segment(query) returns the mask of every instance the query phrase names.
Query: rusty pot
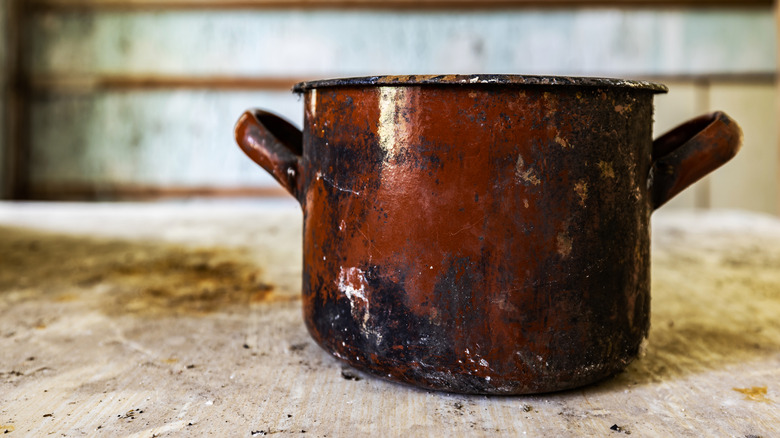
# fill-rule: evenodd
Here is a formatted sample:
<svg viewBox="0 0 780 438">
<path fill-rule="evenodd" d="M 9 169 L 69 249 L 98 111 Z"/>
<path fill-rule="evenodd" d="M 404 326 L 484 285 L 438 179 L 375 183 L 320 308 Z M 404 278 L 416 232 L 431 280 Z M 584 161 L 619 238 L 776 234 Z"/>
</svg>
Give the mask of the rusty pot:
<svg viewBox="0 0 780 438">
<path fill-rule="evenodd" d="M 736 123 L 720 111 L 699 117 L 652 141 L 652 95 L 668 91 L 662 84 L 614 79 L 484 75 L 373 77 L 305 82 L 293 88 L 304 97 L 304 132 L 271 113 L 258 110 L 245 112 L 234 131 L 240 147 L 299 201 L 304 213 L 303 313 L 308 330 L 320 346 L 348 364 L 384 378 L 438 390 L 480 394 L 523 394 L 567 389 L 597 381 L 622 370 L 637 355 L 649 329 L 649 221 L 651 212 L 689 185 L 729 160 L 738 150 L 742 135 Z"/>
</svg>

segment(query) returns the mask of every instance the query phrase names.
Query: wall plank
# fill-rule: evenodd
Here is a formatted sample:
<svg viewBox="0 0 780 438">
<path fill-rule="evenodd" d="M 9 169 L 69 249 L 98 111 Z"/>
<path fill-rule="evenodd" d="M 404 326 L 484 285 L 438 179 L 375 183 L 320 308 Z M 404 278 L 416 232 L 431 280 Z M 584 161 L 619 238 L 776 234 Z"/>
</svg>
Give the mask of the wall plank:
<svg viewBox="0 0 780 438">
<path fill-rule="evenodd" d="M 711 87 L 710 102 L 712 109 L 722 109 L 739 122 L 744 131 L 744 141 L 742 150 L 733 160 L 711 176 L 711 199 L 713 208 L 743 209 L 778 214 L 778 165 L 777 102 L 777 93 L 775 85 L 735 84 L 715 84 Z"/>
<path fill-rule="evenodd" d="M 218 9 L 319 8 L 399 9 L 407 10 L 454 9 L 476 9 L 546 7 L 588 7 L 601 6 L 624 7 L 663 7 L 667 6 L 678 7 L 686 6 L 691 7 L 770 7 L 773 0 L 483 0 L 479 1 L 469 0 L 221 0 L 217 2 L 210 0 L 29 0 L 33 7 L 41 9 Z"/>
<path fill-rule="evenodd" d="M 710 101 L 725 102 L 725 110 L 744 124 L 743 118 L 750 117 L 750 138 L 767 138 L 766 130 L 774 129 L 774 120 L 754 118 L 747 108 L 756 93 L 743 95 L 741 87 L 749 82 L 734 82 L 712 93 L 701 77 L 743 75 L 741 81 L 749 81 L 755 73 L 765 78 L 776 71 L 777 47 L 774 17 L 768 9 L 624 10 L 606 8 L 460 12 L 375 12 L 370 10 L 154 10 L 130 9 L 37 9 L 32 16 L 27 34 L 29 46 L 27 66 L 32 75 L 30 176 L 33 191 L 53 187 L 214 187 L 215 189 L 278 187 L 271 178 L 242 155 L 231 138 L 232 125 L 245 107 L 262 106 L 283 114 L 300 125 L 302 109 L 295 96 L 286 90 L 295 80 L 372 74 L 457 73 L 579 74 L 650 78 L 673 75 L 670 95 L 656 97 L 656 134 L 710 109 Z M 721 188 L 721 183 L 709 178 L 679 195 L 665 209 L 734 205 L 762 211 L 776 210 L 777 184 L 774 194 L 760 195 L 758 200 L 744 200 L 746 185 L 741 195 Z M 770 172 L 770 176 L 750 175 L 751 184 L 766 184 L 777 171 L 755 157 L 741 158 L 752 164 L 735 164 L 727 179 L 743 177 L 745 173 Z M 775 196 L 774 205 L 760 196 Z"/>
<path fill-rule="evenodd" d="M 778 214 L 778 204 L 778 140 L 775 122 L 778 114 L 775 101 L 777 95 L 776 86 L 771 83 L 729 82 L 709 82 L 688 83 L 669 83 L 670 94 L 656 97 L 655 128 L 656 135 L 693 116 L 716 110 L 723 110 L 738 121 L 744 132 L 744 145 L 736 158 L 685 191 L 667 204 L 666 209 L 717 208 L 742 209 Z"/>
<path fill-rule="evenodd" d="M 32 125 L 36 127 L 32 141 L 32 160 L 31 179 L 36 187 L 67 186 L 160 186 L 191 187 L 212 186 L 220 188 L 276 186 L 276 182 L 246 157 L 235 144 L 232 135 L 233 125 L 245 109 L 258 106 L 270 109 L 301 125 L 303 110 L 298 98 L 290 92 L 232 92 L 148 91 L 150 92 L 116 93 L 39 97 L 32 102 Z"/>
<path fill-rule="evenodd" d="M 708 92 L 706 85 L 694 82 L 665 82 L 669 89 L 669 93 L 657 95 L 654 99 L 654 137 L 657 137 L 680 124 L 707 111 L 706 107 L 702 107 L 701 100 L 701 95 Z M 708 190 L 704 184 L 697 183 L 687 189 L 665 204 L 663 208 L 667 210 L 672 209 L 691 209 L 704 207 L 698 201 L 703 198 L 701 192 Z"/>
<path fill-rule="evenodd" d="M 35 13 L 30 28 L 30 65 L 32 74 L 85 75 L 91 74 L 274 77 L 324 77 L 358 75 L 428 73 L 480 73 L 653 75 L 762 72 L 775 72 L 776 60 L 774 19 L 770 10 L 680 10 L 668 11 L 646 10 L 589 9 L 585 10 L 554 10 L 410 13 L 359 11 L 169 11 L 155 12 L 133 11 L 64 11 Z"/>
<path fill-rule="evenodd" d="M 50 188 L 95 187 L 110 191 L 114 187 L 209 187 L 226 189 L 276 187 L 276 182 L 246 158 L 235 145 L 232 136 L 233 123 L 244 109 L 258 106 L 278 112 L 300 126 L 302 119 L 301 103 L 295 95 L 285 91 L 269 92 L 153 90 L 140 92 L 116 92 L 38 96 L 32 103 L 32 125 L 36 130 L 32 137 L 31 176 L 34 192 L 46 191 Z M 692 117 L 716 109 L 727 111 L 742 125 L 745 132 L 745 147 L 733 161 L 679 195 L 663 208 L 740 208 L 777 214 L 777 137 L 774 121 L 778 117 L 775 105 L 776 89 L 773 84 L 717 83 L 711 86 L 703 83 L 669 82 L 670 94 L 656 96 L 654 135 L 658 135 Z"/>
</svg>

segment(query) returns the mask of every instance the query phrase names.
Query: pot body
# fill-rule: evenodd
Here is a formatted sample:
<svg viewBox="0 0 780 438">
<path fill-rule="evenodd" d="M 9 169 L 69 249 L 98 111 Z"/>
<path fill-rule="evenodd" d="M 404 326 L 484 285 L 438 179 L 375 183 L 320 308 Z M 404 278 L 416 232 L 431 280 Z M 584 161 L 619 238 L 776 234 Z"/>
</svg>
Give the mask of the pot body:
<svg viewBox="0 0 780 438">
<path fill-rule="evenodd" d="M 649 218 L 651 209 L 646 187 L 651 161 L 652 93 L 627 89 L 468 88 L 381 87 L 313 90 L 305 93 L 304 162 L 304 318 L 313 337 L 325 348 L 356 367 L 391 378 L 423 386 L 460 392 L 501 393 L 548 391 L 582 385 L 620 370 L 635 356 L 649 328 Z"/>
<path fill-rule="evenodd" d="M 465 393 L 514 394 L 555 391 L 580 386 L 616 373 L 636 357 L 649 330 L 649 217 L 655 207 L 732 156 L 738 146 L 738 127 L 715 130 L 720 140 L 692 136 L 715 119 L 691 122 L 654 143 L 651 136 L 653 90 L 627 87 L 431 85 L 345 86 L 303 89 L 305 113 L 301 150 L 293 146 L 291 159 L 274 142 L 286 128 L 256 132 L 239 127 L 236 135 L 247 153 L 276 176 L 302 203 L 304 218 L 303 314 L 309 333 L 324 349 L 353 366 L 378 376 L 427 388 Z M 705 170 L 692 165 L 679 166 L 686 160 L 711 163 Z"/>
</svg>

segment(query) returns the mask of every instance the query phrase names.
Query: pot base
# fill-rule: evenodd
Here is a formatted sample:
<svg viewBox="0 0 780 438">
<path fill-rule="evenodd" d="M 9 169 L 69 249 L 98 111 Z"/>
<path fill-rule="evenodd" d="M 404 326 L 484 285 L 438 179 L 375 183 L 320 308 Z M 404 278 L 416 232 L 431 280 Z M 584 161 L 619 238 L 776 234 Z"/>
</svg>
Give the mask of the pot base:
<svg viewBox="0 0 780 438">
<path fill-rule="evenodd" d="M 544 364 L 538 375 L 506 378 L 502 376 L 480 376 L 439 369 L 419 361 L 406 363 L 385 359 L 372 361 L 364 355 L 348 356 L 332 350 L 318 342 L 318 345 L 342 362 L 362 372 L 396 383 L 409 385 L 423 389 L 473 395 L 525 395 L 554 392 L 568 390 L 592 384 L 609 378 L 623 371 L 639 354 L 639 347 L 632 353 L 605 363 L 596 363 L 582 366 L 569 370 L 554 370 L 552 365 Z"/>
</svg>

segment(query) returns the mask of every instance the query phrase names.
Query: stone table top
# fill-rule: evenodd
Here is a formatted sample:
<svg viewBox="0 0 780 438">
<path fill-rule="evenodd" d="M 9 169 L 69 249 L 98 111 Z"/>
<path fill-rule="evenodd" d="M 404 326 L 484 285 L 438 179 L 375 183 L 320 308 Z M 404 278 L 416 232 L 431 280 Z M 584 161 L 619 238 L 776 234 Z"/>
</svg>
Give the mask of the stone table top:
<svg viewBox="0 0 780 438">
<path fill-rule="evenodd" d="M 0 203 L 0 431 L 15 436 L 266 436 L 332 437 L 347 436 L 601 436 L 698 437 L 703 436 L 770 437 L 780 432 L 780 219 L 743 212 L 658 212 L 653 216 L 652 324 L 647 352 L 616 377 L 588 387 L 558 393 L 508 397 L 465 396 L 420 390 L 371 377 L 345 367 L 312 342 L 302 322 L 300 306 L 301 213 L 296 203 L 285 199 L 272 201 L 104 204 Z"/>
</svg>

